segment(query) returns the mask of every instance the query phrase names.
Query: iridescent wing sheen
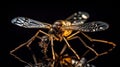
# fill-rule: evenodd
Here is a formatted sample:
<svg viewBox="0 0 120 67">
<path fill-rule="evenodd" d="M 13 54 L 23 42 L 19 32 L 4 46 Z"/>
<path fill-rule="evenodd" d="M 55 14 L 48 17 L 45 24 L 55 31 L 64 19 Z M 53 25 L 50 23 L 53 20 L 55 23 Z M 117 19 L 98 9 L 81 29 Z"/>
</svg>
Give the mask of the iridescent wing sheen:
<svg viewBox="0 0 120 67">
<path fill-rule="evenodd" d="M 51 26 L 51 24 L 46 23 L 38 21 L 25 17 L 17 17 L 13 19 L 12 18 L 11 22 L 16 25 L 21 27 L 28 28 L 50 28 Z"/>
<path fill-rule="evenodd" d="M 101 31 L 105 30 L 109 28 L 109 25 L 107 23 L 100 21 L 93 21 L 95 22 L 90 22 L 79 25 L 74 25 L 63 27 L 61 28 L 72 30 L 78 30 L 84 32 L 92 32 Z"/>
<path fill-rule="evenodd" d="M 70 21 L 72 24 L 73 25 L 83 24 L 89 17 L 89 14 L 86 12 L 78 11 L 80 12 L 77 12 L 68 17 L 66 20 Z"/>
</svg>

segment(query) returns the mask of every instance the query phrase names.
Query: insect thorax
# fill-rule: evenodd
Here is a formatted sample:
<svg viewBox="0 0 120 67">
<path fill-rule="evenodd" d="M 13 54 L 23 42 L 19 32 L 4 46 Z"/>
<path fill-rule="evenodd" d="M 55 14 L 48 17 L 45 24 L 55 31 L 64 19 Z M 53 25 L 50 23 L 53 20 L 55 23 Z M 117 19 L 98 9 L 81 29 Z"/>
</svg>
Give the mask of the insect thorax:
<svg viewBox="0 0 120 67">
<path fill-rule="evenodd" d="M 65 29 L 64 27 L 69 26 L 71 26 L 71 22 L 64 20 L 59 20 L 55 22 L 53 26 L 59 33 L 58 32 L 59 35 L 67 37 L 68 36 L 72 33 L 72 30 Z"/>
</svg>

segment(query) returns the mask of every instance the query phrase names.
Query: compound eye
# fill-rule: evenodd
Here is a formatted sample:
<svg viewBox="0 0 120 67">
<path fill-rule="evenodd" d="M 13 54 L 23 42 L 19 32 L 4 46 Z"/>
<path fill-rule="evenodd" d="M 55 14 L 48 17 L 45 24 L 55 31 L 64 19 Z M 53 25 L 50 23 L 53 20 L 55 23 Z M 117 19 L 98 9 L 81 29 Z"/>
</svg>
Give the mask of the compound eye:
<svg viewBox="0 0 120 67">
<path fill-rule="evenodd" d="M 58 28 L 60 28 L 62 25 L 63 24 L 59 21 L 58 21 L 54 23 L 53 27 Z"/>
</svg>

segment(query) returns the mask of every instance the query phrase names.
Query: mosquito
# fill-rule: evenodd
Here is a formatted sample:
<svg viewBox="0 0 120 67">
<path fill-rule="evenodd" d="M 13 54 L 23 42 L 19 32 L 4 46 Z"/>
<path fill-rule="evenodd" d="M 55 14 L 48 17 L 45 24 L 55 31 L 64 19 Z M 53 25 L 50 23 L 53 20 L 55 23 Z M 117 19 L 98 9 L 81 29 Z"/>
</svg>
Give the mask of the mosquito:
<svg viewBox="0 0 120 67">
<path fill-rule="evenodd" d="M 39 29 L 35 35 L 30 39 L 26 42 L 20 45 L 14 49 L 10 51 L 10 54 L 14 56 L 16 58 L 22 62 L 27 63 L 29 65 L 30 65 L 29 63 L 23 60 L 14 54 L 14 52 L 21 48 L 21 47 L 26 46 L 29 48 L 30 44 L 36 39 L 34 38 L 38 38 L 42 41 L 39 42 L 40 47 L 44 48 L 43 49 L 44 56 L 45 55 L 46 55 L 48 44 L 50 44 L 51 48 L 52 56 L 52 60 L 55 61 L 57 56 L 55 51 L 54 49 L 54 45 L 57 45 L 53 43 L 55 42 L 53 41 L 61 41 L 59 42 L 64 41 L 65 43 L 65 44 L 63 48 L 60 53 L 61 56 L 64 52 L 66 48 L 70 49 L 78 60 L 81 60 L 81 58 L 77 52 L 72 48 L 68 41 L 71 40 L 75 39 L 79 39 L 85 47 L 89 49 L 89 51 L 92 51 L 96 56 L 91 59 L 88 61 L 87 62 L 93 61 L 94 60 L 99 56 L 103 55 L 108 54 L 108 52 L 113 50 L 114 47 L 115 49 L 116 44 L 112 42 L 106 41 L 107 40 L 94 39 L 84 33 L 87 32 L 94 32 L 103 31 L 109 28 L 109 24 L 105 22 L 101 21 L 97 21 L 87 22 L 85 21 L 89 18 L 89 14 L 87 12 L 79 11 L 71 15 L 67 18 L 63 20 L 58 20 L 53 23 L 54 24 L 45 23 L 47 22 L 42 22 L 25 17 L 16 17 L 11 20 L 12 24 L 14 24 L 20 27 L 27 28 L 35 28 Z M 84 40 L 79 36 L 77 36 L 77 34 L 81 34 L 85 37 L 91 42 L 99 42 L 111 45 L 113 47 L 111 48 L 107 51 L 100 53 L 99 53 L 90 46 L 88 46 Z M 37 62 L 35 56 L 33 55 L 34 62 L 37 64 Z M 54 61 L 51 65 L 51 67 L 54 67 L 55 62 Z M 46 32 L 40 29 L 46 29 L 49 31 L 47 32 Z M 45 35 L 41 37 L 39 35 L 41 33 Z M 87 50 L 86 53 L 88 52 Z M 78 46 L 77 44 L 76 46 Z"/>
</svg>

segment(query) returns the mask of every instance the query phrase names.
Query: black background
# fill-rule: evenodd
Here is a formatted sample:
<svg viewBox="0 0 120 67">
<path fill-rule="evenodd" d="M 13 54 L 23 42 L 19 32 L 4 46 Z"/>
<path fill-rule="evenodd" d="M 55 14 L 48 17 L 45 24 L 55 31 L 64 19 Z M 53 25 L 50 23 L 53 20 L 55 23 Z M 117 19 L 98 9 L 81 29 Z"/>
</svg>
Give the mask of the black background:
<svg viewBox="0 0 120 67">
<path fill-rule="evenodd" d="M 24 65 L 24 64 L 20 62 L 10 55 L 9 56 L 9 51 L 13 49 L 19 45 L 20 44 L 26 41 L 36 33 L 38 31 L 35 29 L 27 29 L 21 28 L 12 24 L 11 23 L 11 19 L 15 18 L 13 17 L 22 16 L 29 17 L 29 18 L 44 22 L 51 23 L 51 25 L 55 21 L 59 19 L 63 19 L 67 18 L 67 17 L 75 12 L 80 11 L 84 11 L 89 13 L 90 15 L 89 21 L 92 21 L 99 20 L 107 22 L 110 26 L 111 27 L 107 30 L 99 33 L 89 33 L 90 36 L 94 38 L 103 39 L 110 41 L 112 41 L 117 44 L 116 48 L 109 54 L 99 58 L 95 61 L 93 62 L 96 66 L 97 67 L 117 67 L 118 64 L 119 66 L 120 49 L 119 43 L 120 45 L 120 38 L 119 25 L 117 20 L 119 20 L 117 10 L 118 12 L 118 7 L 117 7 L 115 2 L 113 1 L 79 1 L 73 0 L 75 1 L 70 1 L 66 2 L 62 1 L 56 1 L 47 2 L 49 1 L 43 2 L 38 2 L 32 1 L 34 2 L 27 1 L 29 2 L 21 1 L 20 1 L 8 4 L 7 7 L 8 8 L 5 14 L 6 14 L 6 21 L 5 19 L 2 23 L 1 21 L 1 28 L 2 34 L 0 52 L 0 66 L 2 61 L 3 66 L 4 65 L 8 65 L 11 67 L 15 67 L 13 66 L 19 67 L 23 67 Z M 77 44 L 76 47 L 78 46 Z"/>
</svg>

